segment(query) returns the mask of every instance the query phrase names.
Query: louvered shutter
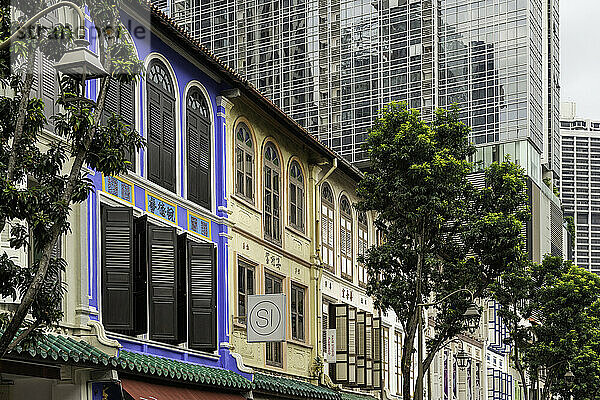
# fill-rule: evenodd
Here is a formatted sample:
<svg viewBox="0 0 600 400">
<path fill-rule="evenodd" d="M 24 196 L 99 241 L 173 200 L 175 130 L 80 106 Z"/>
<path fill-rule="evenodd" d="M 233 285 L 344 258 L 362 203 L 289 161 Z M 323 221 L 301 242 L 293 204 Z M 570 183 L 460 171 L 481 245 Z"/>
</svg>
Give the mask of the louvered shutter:
<svg viewBox="0 0 600 400">
<path fill-rule="evenodd" d="M 187 267 L 188 277 L 188 308 L 189 322 L 188 333 L 189 347 L 195 349 L 206 351 L 212 351 L 216 350 L 217 329 L 216 294 L 216 259 L 214 246 L 210 243 L 199 243 L 189 240 L 187 244 L 188 252 Z"/>
<path fill-rule="evenodd" d="M 336 356 L 335 363 L 329 363 L 329 374 L 333 381 L 337 383 L 348 383 L 349 372 L 348 355 L 348 305 L 344 304 L 330 304 L 329 322 L 330 328 L 336 330 Z"/>
<path fill-rule="evenodd" d="M 373 320 L 373 389 L 382 389 L 382 334 L 381 318 L 376 316 Z"/>
<path fill-rule="evenodd" d="M 352 306 L 348 306 L 348 384 L 352 386 L 356 385 L 357 362 L 356 341 L 356 334 L 357 312 L 356 308 Z"/>
<path fill-rule="evenodd" d="M 148 157 L 148 176 L 149 180 L 162 186 L 161 161 L 161 152 L 163 140 L 163 123 L 161 113 L 161 97 L 157 88 L 150 84 L 147 85 L 148 97 L 148 115 L 147 119 L 148 123 L 148 139 L 147 143 Z"/>
<path fill-rule="evenodd" d="M 373 315 L 367 312 L 365 315 L 365 388 L 373 388 L 373 357 L 372 359 L 373 351 L 373 329 L 372 331 L 373 323 Z"/>
<path fill-rule="evenodd" d="M 119 83 L 119 111 L 122 118 L 125 123 L 130 126 L 132 130 L 136 130 L 135 121 L 135 111 L 134 82 L 130 82 L 128 83 Z M 136 171 L 136 151 L 131 152 L 128 148 L 126 152 L 126 157 L 130 162 L 128 169 L 132 171 Z"/>
<path fill-rule="evenodd" d="M 149 304 L 149 317 L 150 339 L 171 343 L 177 341 L 177 265 L 176 261 L 177 255 L 177 240 L 175 228 L 159 226 L 148 224 L 147 229 L 148 274 Z"/>
<path fill-rule="evenodd" d="M 357 360 L 356 369 L 357 369 L 356 376 L 356 383 L 358 386 L 365 387 L 365 335 L 365 321 L 366 311 L 357 311 L 356 330 L 356 356 Z"/>
<path fill-rule="evenodd" d="M 109 330 L 120 331 L 128 331 L 133 329 L 134 316 L 133 305 L 133 281 L 132 277 L 133 263 L 133 217 L 132 210 L 128 208 L 111 207 L 103 205 L 101 209 L 102 221 L 101 265 L 102 271 L 102 318 L 104 326 Z"/>
<path fill-rule="evenodd" d="M 206 208 L 210 208 L 211 202 L 211 178 L 210 180 L 211 162 L 210 135 L 210 125 L 207 120 L 201 119 L 199 126 L 200 135 L 199 172 L 199 204 Z"/>
<path fill-rule="evenodd" d="M 161 152 L 161 163 L 162 185 L 165 188 L 174 192 L 175 190 L 176 162 L 176 154 L 175 113 L 175 103 L 173 99 L 163 94 L 161 97 L 161 103 L 163 127 L 163 140 Z"/>
</svg>

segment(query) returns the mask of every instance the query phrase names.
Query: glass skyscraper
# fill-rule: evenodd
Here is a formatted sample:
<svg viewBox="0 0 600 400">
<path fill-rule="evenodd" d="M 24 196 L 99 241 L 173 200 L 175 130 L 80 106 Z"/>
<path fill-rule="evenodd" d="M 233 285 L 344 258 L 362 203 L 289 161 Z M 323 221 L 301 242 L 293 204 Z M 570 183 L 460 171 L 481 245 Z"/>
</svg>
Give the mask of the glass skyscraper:
<svg viewBox="0 0 600 400">
<path fill-rule="evenodd" d="M 426 120 L 431 119 L 434 107 L 447 107 L 455 103 L 461 107 L 464 121 L 473 128 L 473 142 L 481 146 L 526 140 L 534 158 L 539 158 L 539 175 L 558 179 L 560 164 L 558 61 L 558 0 L 161 0 L 156 3 L 205 45 L 250 81 L 276 104 L 319 139 L 360 167 L 367 157 L 361 147 L 371 122 L 380 108 L 390 100 L 404 100 L 412 108 L 418 108 Z M 486 152 L 495 157 L 497 150 L 481 150 L 483 159 Z"/>
</svg>

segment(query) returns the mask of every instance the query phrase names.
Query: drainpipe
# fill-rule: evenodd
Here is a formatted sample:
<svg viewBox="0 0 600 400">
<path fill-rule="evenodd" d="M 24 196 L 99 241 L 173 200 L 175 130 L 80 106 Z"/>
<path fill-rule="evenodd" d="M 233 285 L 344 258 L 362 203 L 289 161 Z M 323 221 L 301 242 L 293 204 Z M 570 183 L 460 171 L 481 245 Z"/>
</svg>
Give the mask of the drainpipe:
<svg viewBox="0 0 600 400">
<path fill-rule="evenodd" d="M 316 320 L 315 339 L 316 346 L 315 350 L 316 354 L 315 357 L 321 353 L 323 347 L 321 331 L 318 329 L 319 325 L 318 323 L 322 316 L 321 312 L 322 296 L 321 291 L 322 263 L 320 252 L 320 221 L 319 217 L 320 213 L 320 185 L 336 170 L 338 163 L 337 158 L 334 158 L 331 167 L 326 173 L 313 187 L 314 192 L 313 195 L 314 229 L 314 241 L 313 245 L 314 253 L 314 260 L 313 264 L 315 273 L 314 277 L 315 283 L 315 290 L 316 296 L 314 296 L 314 307 Z M 314 181 L 314 168 L 310 178 Z M 318 166 L 328 165 L 326 163 L 319 163 Z M 318 379 L 320 379 L 325 371 L 323 371 Z"/>
</svg>

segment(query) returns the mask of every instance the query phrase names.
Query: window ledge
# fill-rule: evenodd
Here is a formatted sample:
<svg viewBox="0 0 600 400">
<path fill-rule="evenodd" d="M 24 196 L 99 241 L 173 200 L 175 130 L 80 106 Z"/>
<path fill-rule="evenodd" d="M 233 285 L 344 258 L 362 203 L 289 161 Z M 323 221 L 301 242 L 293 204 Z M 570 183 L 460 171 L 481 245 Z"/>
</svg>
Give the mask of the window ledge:
<svg viewBox="0 0 600 400">
<path fill-rule="evenodd" d="M 313 346 L 312 346 L 306 342 L 294 339 L 289 339 L 287 342 L 287 343 L 299 346 L 300 347 L 302 347 L 306 349 L 311 349 L 312 351 Z"/>
<path fill-rule="evenodd" d="M 247 329 L 247 325 L 240 322 L 234 321 L 232 325 L 235 330 L 246 331 Z"/>
<path fill-rule="evenodd" d="M 253 204 L 239 195 L 231 194 L 230 197 L 246 208 L 248 208 L 253 211 L 259 214 L 262 214 L 262 211 L 260 210 Z"/>
<path fill-rule="evenodd" d="M 310 243 L 311 241 L 311 240 L 306 234 L 299 230 L 289 225 L 287 225 L 286 224 L 285 229 L 298 236 Z"/>
</svg>

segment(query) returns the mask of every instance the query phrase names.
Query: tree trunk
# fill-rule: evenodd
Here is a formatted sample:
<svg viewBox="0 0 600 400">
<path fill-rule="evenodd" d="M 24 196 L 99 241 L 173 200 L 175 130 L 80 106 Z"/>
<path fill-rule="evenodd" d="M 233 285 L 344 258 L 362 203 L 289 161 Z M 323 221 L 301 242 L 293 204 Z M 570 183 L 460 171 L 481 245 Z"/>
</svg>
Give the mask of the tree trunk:
<svg viewBox="0 0 600 400">
<path fill-rule="evenodd" d="M 403 343 L 401 364 L 402 382 L 402 394 L 403 400 L 412 400 L 411 393 L 411 377 L 412 355 L 415 350 L 414 347 L 415 336 L 417 327 L 417 314 L 414 312 L 406 327 Z"/>
</svg>

